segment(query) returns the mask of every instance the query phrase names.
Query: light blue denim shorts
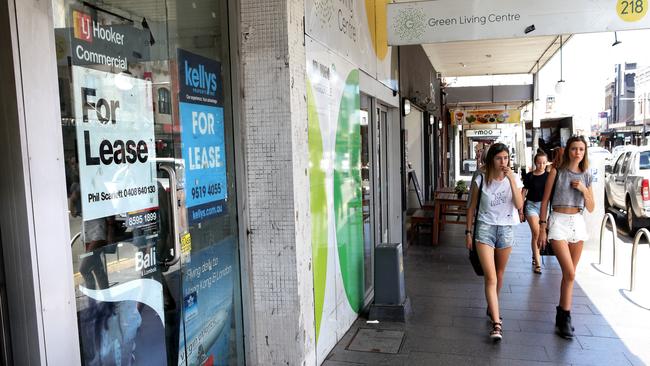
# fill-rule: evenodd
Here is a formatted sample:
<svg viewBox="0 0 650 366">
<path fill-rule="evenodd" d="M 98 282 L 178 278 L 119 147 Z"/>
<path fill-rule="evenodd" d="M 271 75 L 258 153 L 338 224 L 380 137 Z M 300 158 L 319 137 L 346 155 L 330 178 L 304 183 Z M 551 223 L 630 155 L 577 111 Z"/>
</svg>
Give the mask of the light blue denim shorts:
<svg viewBox="0 0 650 366">
<path fill-rule="evenodd" d="M 524 213 L 526 217 L 531 216 L 535 216 L 540 217 L 541 207 L 541 202 L 526 201 L 526 207 L 525 205 Z"/>
<path fill-rule="evenodd" d="M 486 244 L 496 249 L 505 249 L 513 246 L 514 242 L 514 234 L 513 227 L 509 225 L 496 225 L 486 224 L 482 222 L 476 222 L 476 241 Z"/>
</svg>

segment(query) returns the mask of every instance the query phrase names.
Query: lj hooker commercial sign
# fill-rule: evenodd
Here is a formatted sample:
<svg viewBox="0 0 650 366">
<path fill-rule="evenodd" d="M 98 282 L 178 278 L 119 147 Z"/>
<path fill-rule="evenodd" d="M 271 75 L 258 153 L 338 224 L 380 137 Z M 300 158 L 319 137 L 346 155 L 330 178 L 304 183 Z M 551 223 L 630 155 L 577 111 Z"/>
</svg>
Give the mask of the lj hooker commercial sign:
<svg viewBox="0 0 650 366">
<path fill-rule="evenodd" d="M 127 70 L 129 64 L 149 59 L 149 50 L 151 42 L 151 36 L 148 30 L 136 28 L 128 24 L 112 24 L 109 19 L 94 17 L 88 12 L 77 10 L 72 10 L 73 25 L 70 31 L 70 51 L 73 65 L 104 65 L 114 67 L 123 70 Z"/>
<path fill-rule="evenodd" d="M 151 102 L 151 82 L 122 74 L 118 75 L 73 65 L 72 70 L 75 101 L 76 130 L 78 146 L 82 208 L 84 220 L 89 220 L 131 211 L 135 211 L 158 206 L 155 162 L 156 158 L 154 141 L 153 114 Z"/>
</svg>

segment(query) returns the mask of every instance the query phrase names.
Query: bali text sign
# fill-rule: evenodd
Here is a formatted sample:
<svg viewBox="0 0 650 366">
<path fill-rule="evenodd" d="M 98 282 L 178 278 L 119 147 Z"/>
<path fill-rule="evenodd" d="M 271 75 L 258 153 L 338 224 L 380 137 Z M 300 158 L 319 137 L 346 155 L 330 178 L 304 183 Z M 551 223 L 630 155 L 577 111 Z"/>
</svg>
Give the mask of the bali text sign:
<svg viewBox="0 0 650 366">
<path fill-rule="evenodd" d="M 149 81 L 134 78 L 123 74 L 117 75 L 111 73 L 89 69 L 78 66 L 72 66 L 78 148 L 82 207 L 84 220 L 89 220 L 131 211 L 141 210 L 158 206 L 155 164 L 156 157 L 155 153 L 151 85 Z"/>
<path fill-rule="evenodd" d="M 572 1 L 556 0 L 471 0 L 467 1 L 447 0 L 426 1 L 388 4 L 388 45 L 421 44 L 473 40 L 513 38 L 523 37 L 639 29 L 650 28 L 650 19 L 647 15 L 648 0 L 576 0 Z"/>
<path fill-rule="evenodd" d="M 190 223 L 197 223 L 209 218 L 218 216 L 226 212 L 227 186 L 226 161 L 224 135 L 223 88 L 221 76 L 221 66 L 219 62 L 179 49 L 178 54 L 179 80 L 179 112 L 182 130 L 181 136 L 183 157 L 185 165 L 188 217 Z"/>
</svg>

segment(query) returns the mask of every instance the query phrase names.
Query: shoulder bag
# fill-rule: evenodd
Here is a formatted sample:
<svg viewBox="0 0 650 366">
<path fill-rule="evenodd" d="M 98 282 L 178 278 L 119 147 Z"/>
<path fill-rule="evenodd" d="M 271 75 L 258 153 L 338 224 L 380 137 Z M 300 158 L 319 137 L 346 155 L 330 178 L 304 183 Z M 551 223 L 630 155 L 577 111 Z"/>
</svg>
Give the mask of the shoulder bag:
<svg viewBox="0 0 650 366">
<path fill-rule="evenodd" d="M 484 274 L 476 248 L 476 225 L 479 208 L 481 200 L 482 193 L 482 189 L 484 178 L 481 173 L 481 182 L 478 189 L 477 203 L 474 216 L 473 228 L 472 241 L 472 247 L 469 251 L 469 259 L 472 266 L 477 276 L 483 276 Z"/>
<path fill-rule="evenodd" d="M 548 238 L 548 221 L 550 221 L 550 217 L 552 214 L 552 204 L 554 196 L 555 191 L 555 187 L 558 179 L 559 174 L 559 170 L 556 169 L 556 175 L 553 184 L 551 193 L 548 204 L 549 214 L 547 218 L 546 232 L 547 236 L 547 242 L 545 246 L 540 251 L 540 256 L 554 256 L 555 254 L 552 247 L 550 240 Z"/>
</svg>

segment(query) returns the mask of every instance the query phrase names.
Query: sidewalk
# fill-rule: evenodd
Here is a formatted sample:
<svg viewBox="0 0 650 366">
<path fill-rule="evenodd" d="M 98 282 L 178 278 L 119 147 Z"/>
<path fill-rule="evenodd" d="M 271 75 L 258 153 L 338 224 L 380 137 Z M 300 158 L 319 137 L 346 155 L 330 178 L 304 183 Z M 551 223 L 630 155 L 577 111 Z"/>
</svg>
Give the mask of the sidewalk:
<svg viewBox="0 0 650 366">
<path fill-rule="evenodd" d="M 631 245 L 619 244 L 617 277 L 611 275 L 611 237 L 603 249 L 604 254 L 603 265 L 598 265 L 598 228 L 593 228 L 593 239 L 585 245 L 576 278 L 572 315 L 576 336 L 573 340 L 564 340 L 554 334 L 555 307 L 559 298 L 560 269 L 555 258 L 546 258 L 542 276 L 532 273 L 528 226 L 524 223 L 516 228 L 516 244 L 506 270 L 505 283 L 500 296 L 500 304 L 504 325 L 504 339 L 496 344 L 488 339 L 489 325 L 487 318 L 482 279 L 473 274 L 464 246 L 463 227 L 446 227 L 438 246 L 411 246 L 405 260 L 405 280 L 413 311 L 407 323 L 390 323 L 370 324 L 360 317 L 331 352 L 323 365 L 330 366 L 374 365 L 570 365 L 650 365 L 650 302 L 639 296 L 650 293 L 650 278 L 649 274 L 650 252 L 647 245 L 639 247 L 637 282 L 635 292 L 627 293 L 630 266 L 629 257 Z"/>
</svg>

